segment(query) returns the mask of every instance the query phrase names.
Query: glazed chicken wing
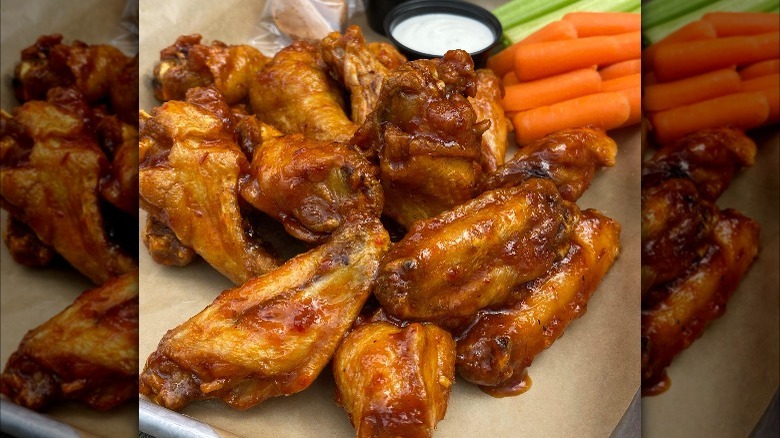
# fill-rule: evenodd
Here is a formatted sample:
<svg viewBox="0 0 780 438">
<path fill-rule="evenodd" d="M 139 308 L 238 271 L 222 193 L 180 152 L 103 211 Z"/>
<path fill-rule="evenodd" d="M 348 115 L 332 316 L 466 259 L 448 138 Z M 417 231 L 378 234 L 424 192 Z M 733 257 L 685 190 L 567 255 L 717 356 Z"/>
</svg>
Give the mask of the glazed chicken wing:
<svg viewBox="0 0 780 438">
<path fill-rule="evenodd" d="M 341 344 L 334 357 L 333 367 L 337 390 L 336 402 L 345 408 L 355 428 L 357 437 L 431 437 L 437 424 L 445 415 L 451 387 L 454 382 L 455 343 L 448 332 L 432 324 L 412 323 L 402 328 L 387 322 L 373 322 L 362 325 L 348 335 Z"/>
<path fill-rule="evenodd" d="M 108 160 L 86 125 L 92 115 L 77 90 L 54 87 L 49 93 L 49 101 L 31 101 L 15 109 L 13 116 L 3 113 L 2 152 L 0 163 L 0 198 L 2 205 L 12 216 L 28 225 L 43 244 L 52 248 L 77 269 L 97 284 L 101 284 L 109 278 L 134 269 L 138 262 L 110 238 L 115 234 L 107 231 L 109 226 L 132 227 L 127 224 L 110 224 L 100 197 L 101 182 L 109 172 Z"/>
<path fill-rule="evenodd" d="M 124 212 L 137 217 L 138 213 L 138 131 L 134 126 L 123 122 L 113 116 L 102 118 L 97 128 L 103 148 L 108 154 L 112 162 L 109 176 L 103 182 L 101 188 L 101 195 L 109 202 Z"/>
<path fill-rule="evenodd" d="M 165 335 L 157 349 L 148 359 L 140 378 L 140 392 L 159 404 L 172 409 L 179 409 L 193 400 L 217 398 L 235 408 L 246 409 L 274 396 L 289 395 L 303 390 L 311 384 L 328 362 L 368 297 L 381 259 L 389 244 L 389 236 L 375 217 L 349 224 L 334 234 L 330 241 L 290 260 L 279 268 L 267 274 L 250 280 L 237 288 L 225 291 L 206 309 Z"/>
<path fill-rule="evenodd" d="M 109 45 L 90 45 L 77 41 L 70 45 L 62 44 L 62 36 L 57 34 L 40 37 L 35 44 L 23 50 L 21 54 L 21 62 L 15 67 L 13 83 L 16 97 L 21 102 L 32 100 L 45 100 L 49 90 L 55 87 L 73 87 L 80 91 L 88 102 L 93 103 L 107 98 L 113 81 L 130 59 L 118 49 Z M 137 89 L 133 92 L 137 95 Z"/>
<path fill-rule="evenodd" d="M 124 122 L 133 125 L 137 128 L 138 122 L 139 96 L 139 58 L 137 54 L 133 59 L 131 59 L 113 79 L 109 92 L 111 107 L 114 113 Z"/>
<path fill-rule="evenodd" d="M 138 356 L 138 272 L 134 271 L 109 280 L 100 287 L 85 292 L 78 297 L 75 302 L 54 317 L 25 335 L 19 347 L 10 357 L 0 379 L 0 391 L 19 405 L 38 410 L 62 400 L 79 400 L 94 409 L 107 410 L 137 396 L 138 384 L 137 376 Z"/>
<path fill-rule="evenodd" d="M 433 322 L 447 329 L 457 328 L 474 316 L 478 310 L 488 306 L 503 305 L 509 298 L 514 288 L 544 274 L 556 260 L 562 258 L 568 251 L 570 234 L 579 212 L 576 204 L 563 200 L 550 180 L 530 179 L 517 186 L 486 192 L 473 200 L 435 217 L 417 222 L 403 239 L 394 245 L 382 263 L 374 292 L 387 314 L 400 319 Z"/>
<path fill-rule="evenodd" d="M 408 61 L 406 57 L 397 50 L 392 44 L 381 42 L 371 42 L 367 44 L 368 49 L 373 53 L 374 57 L 380 61 L 387 69 L 391 71 Z"/>
<path fill-rule="evenodd" d="M 174 44 L 160 51 L 160 61 L 153 71 L 155 96 L 161 101 L 174 100 L 184 100 L 187 92 L 191 88 L 213 86 L 224 96 L 228 104 L 233 105 L 246 99 L 252 78 L 262 69 L 269 60 L 257 49 L 248 45 L 229 45 L 215 40 L 211 45 L 201 44 L 201 35 L 195 34 L 178 37 Z"/>
<path fill-rule="evenodd" d="M 252 225 L 242 216 L 239 181 L 247 172 L 249 163 L 236 142 L 230 109 L 216 90 L 209 88 L 195 88 L 187 92 L 187 102 L 170 101 L 153 110 L 152 115 L 144 117 L 141 123 L 139 186 L 142 206 L 147 212 L 173 231 L 181 245 L 191 248 L 216 269 L 235 283 L 240 284 L 253 277 L 274 269 L 278 263 L 254 235 Z"/>
<path fill-rule="evenodd" d="M 250 89 L 250 101 L 252 110 L 260 120 L 272 125 L 284 133 L 300 133 L 309 138 L 318 140 L 347 142 L 352 136 L 358 127 L 350 121 L 345 112 L 341 91 L 330 76 L 318 48 L 304 41 L 297 41 L 276 54 L 271 62 L 253 79 Z"/>
<path fill-rule="evenodd" d="M 307 139 L 301 134 L 282 135 L 270 135 L 263 139 L 261 146 L 255 148 L 250 170 L 250 178 L 242 188 L 241 195 L 253 206 L 280 221 L 291 235 L 306 242 L 319 243 L 324 241 L 353 214 L 366 214 L 378 218 L 382 212 L 383 195 L 376 167 L 372 165 L 356 150 L 345 144 Z"/>
<path fill-rule="evenodd" d="M 484 172 L 492 172 L 503 163 L 508 145 L 509 124 L 503 109 L 502 102 L 504 92 L 501 79 L 488 69 L 478 69 L 476 73 L 476 93 L 473 97 L 469 97 L 469 101 L 474 109 L 477 120 L 490 120 L 490 125 L 482 135 L 481 143 L 482 149 L 482 167 Z"/>
<path fill-rule="evenodd" d="M 50 264 L 56 252 L 50 247 L 44 244 L 37 236 L 34 231 L 25 224 L 12 216 L 9 215 L 6 227 L 3 231 L 3 239 L 14 261 L 22 265 L 30 267 L 44 267 Z"/>
<path fill-rule="evenodd" d="M 618 145 L 600 129 L 578 128 L 554 132 L 519 149 L 510 160 L 495 171 L 486 175 L 481 184 L 483 190 L 512 186 L 526 179 L 537 177 L 547 178 L 553 181 L 564 199 L 575 202 L 587 189 L 596 171 L 603 166 L 614 166 Z"/>
<path fill-rule="evenodd" d="M 569 323 L 584 313 L 588 301 L 619 253 L 620 224 L 594 210 L 584 210 L 580 219 L 574 228 L 571 245 L 568 254 L 549 269 L 545 275 L 522 285 L 516 293 L 524 298 L 510 307 L 481 310 L 472 325 L 458 338 L 456 364 L 459 374 L 469 381 L 478 385 L 488 394 L 498 397 L 514 395 L 524 392 L 531 386 L 526 370 L 536 356 L 561 336 Z"/>
<path fill-rule="evenodd" d="M 481 136 L 491 122 L 479 121 L 467 97 L 474 96 L 477 88 L 472 60 L 465 51 L 449 51 L 442 59 L 411 61 L 397 68 L 385 80 L 377 106 L 351 141 L 379 161 L 380 177 L 385 194 L 384 213 L 408 229 L 417 220 L 431 217 L 473 198 L 477 193 L 478 180 L 481 174 Z"/>
</svg>

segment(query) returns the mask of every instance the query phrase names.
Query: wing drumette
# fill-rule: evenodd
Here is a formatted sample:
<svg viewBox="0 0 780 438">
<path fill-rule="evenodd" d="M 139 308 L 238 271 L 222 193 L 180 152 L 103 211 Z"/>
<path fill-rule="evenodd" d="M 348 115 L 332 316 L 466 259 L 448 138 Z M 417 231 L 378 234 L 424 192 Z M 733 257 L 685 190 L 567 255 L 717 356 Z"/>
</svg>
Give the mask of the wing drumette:
<svg viewBox="0 0 780 438">
<path fill-rule="evenodd" d="M 490 120 L 490 126 L 482 135 L 481 143 L 482 147 L 482 167 L 484 172 L 492 172 L 503 163 L 508 145 L 508 139 L 509 125 L 502 104 L 504 92 L 501 79 L 488 69 L 478 69 L 476 73 L 476 95 L 468 98 L 476 114 L 477 120 Z"/>
</svg>

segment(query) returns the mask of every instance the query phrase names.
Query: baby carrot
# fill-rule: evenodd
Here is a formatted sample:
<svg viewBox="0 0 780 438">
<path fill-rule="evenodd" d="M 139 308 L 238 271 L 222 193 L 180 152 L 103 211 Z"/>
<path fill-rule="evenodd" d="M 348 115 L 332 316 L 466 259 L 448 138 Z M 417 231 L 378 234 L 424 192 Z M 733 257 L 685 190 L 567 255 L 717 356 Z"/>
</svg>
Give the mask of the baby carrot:
<svg viewBox="0 0 780 438">
<path fill-rule="evenodd" d="M 740 78 L 736 71 L 729 69 L 722 69 L 679 80 L 649 85 L 645 85 L 644 91 L 643 104 L 645 110 L 651 112 L 660 111 L 697 102 L 740 91 Z"/>
<path fill-rule="evenodd" d="M 769 105 L 769 115 L 767 119 L 764 123 L 764 125 L 776 124 L 780 123 L 780 88 L 774 87 L 775 88 L 766 89 L 759 91 L 767 98 Z"/>
<path fill-rule="evenodd" d="M 623 89 L 619 91 L 622 94 L 627 98 L 630 105 L 630 113 L 628 119 L 618 127 L 625 127 L 634 125 L 640 123 L 642 114 L 641 101 L 642 103 L 641 87 L 637 86 L 632 88 Z"/>
<path fill-rule="evenodd" d="M 598 92 L 601 87 L 601 76 L 593 69 L 581 69 L 532 81 L 524 82 L 506 87 L 503 105 L 505 111 L 522 111 L 541 106 L 548 105 L 581 96 Z"/>
<path fill-rule="evenodd" d="M 562 129 L 589 126 L 593 126 L 608 130 L 622 125 L 629 117 L 631 110 L 627 96 L 617 92 L 591 94 L 550 105 L 536 108 L 518 113 L 514 116 L 513 121 L 517 143 L 522 146 L 527 144 L 548 134 Z"/>
<path fill-rule="evenodd" d="M 576 29 L 578 37 L 583 37 L 609 35 L 640 31 L 641 29 L 641 15 L 637 13 L 619 12 L 572 12 L 564 15 L 562 19 L 573 23 Z"/>
<path fill-rule="evenodd" d="M 780 33 L 774 32 L 750 36 L 742 36 L 719 38 L 711 40 L 706 40 L 666 44 L 661 46 L 656 50 L 654 58 L 654 70 L 658 81 L 667 81 L 681 78 L 734 65 L 742 65 L 775 58 L 780 50 Z"/>
<path fill-rule="evenodd" d="M 763 90 L 767 89 L 780 87 L 780 73 L 776 73 L 774 74 L 770 74 L 747 80 L 742 81 L 741 84 L 740 91 L 746 92 Z"/>
<path fill-rule="evenodd" d="M 761 76 L 774 73 L 780 73 L 780 59 L 772 59 L 770 60 L 762 61 L 755 63 L 749 65 L 739 71 L 740 77 L 744 80 L 752 79 Z"/>
<path fill-rule="evenodd" d="M 780 31 L 780 17 L 777 13 L 747 12 L 713 12 L 702 15 L 701 20 L 706 21 L 712 24 L 718 37 L 722 37 L 757 34 L 763 33 Z"/>
<path fill-rule="evenodd" d="M 643 85 L 647 86 L 648 85 L 652 85 L 658 83 L 658 82 L 653 71 L 649 71 L 643 74 Z"/>
<path fill-rule="evenodd" d="M 711 23 L 698 20 L 690 23 L 678 29 L 644 50 L 642 55 L 643 63 L 642 65 L 644 70 L 652 70 L 655 53 L 658 47 L 671 43 L 712 39 L 717 37 L 715 30 Z"/>
<path fill-rule="evenodd" d="M 511 71 L 507 73 L 506 73 L 502 79 L 502 82 L 505 88 L 506 87 L 519 83 L 519 81 L 516 76 L 514 72 L 515 71 Z"/>
<path fill-rule="evenodd" d="M 641 36 L 640 31 L 616 35 L 579 38 L 573 40 L 532 43 L 520 46 L 515 53 L 515 70 L 518 77 L 521 81 L 532 80 L 594 65 L 604 65 L 641 57 Z"/>
<path fill-rule="evenodd" d="M 704 129 L 723 127 L 732 127 L 747 130 L 762 125 L 768 118 L 770 109 L 767 97 L 763 93 L 753 92 L 749 93 L 736 93 L 656 113 L 652 118 L 652 122 L 656 138 L 662 145 L 675 140 L 687 134 Z"/>
<path fill-rule="evenodd" d="M 569 22 L 564 22 L 560 20 L 549 23 L 524 39 L 510 46 L 487 59 L 486 66 L 499 76 L 503 76 L 508 72 L 514 70 L 514 55 L 516 50 L 519 45 L 537 42 L 554 41 L 572 39 L 577 38 L 577 34 L 573 24 Z"/>
<path fill-rule="evenodd" d="M 609 80 L 603 81 L 601 88 L 602 92 L 618 91 L 630 88 L 641 87 L 642 79 L 641 73 L 636 73 L 634 74 L 628 75 Z"/>
<path fill-rule="evenodd" d="M 627 75 L 641 72 L 641 59 L 637 58 L 608 65 L 599 70 L 602 80 L 608 80 Z"/>
</svg>

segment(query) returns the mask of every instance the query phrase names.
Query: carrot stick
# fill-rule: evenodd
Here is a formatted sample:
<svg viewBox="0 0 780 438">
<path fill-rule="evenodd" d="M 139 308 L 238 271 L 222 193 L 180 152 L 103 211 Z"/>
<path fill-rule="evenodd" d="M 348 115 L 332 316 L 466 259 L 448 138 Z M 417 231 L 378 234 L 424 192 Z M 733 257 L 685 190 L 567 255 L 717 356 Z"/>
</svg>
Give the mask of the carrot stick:
<svg viewBox="0 0 780 438">
<path fill-rule="evenodd" d="M 643 106 L 646 111 L 652 112 L 665 110 L 706 100 L 740 91 L 741 82 L 738 73 L 731 69 L 722 69 L 711 72 L 675 81 L 646 85 L 644 89 Z"/>
<path fill-rule="evenodd" d="M 669 81 L 734 65 L 742 65 L 775 58 L 780 50 L 780 33 L 774 32 L 751 36 L 740 36 L 688 42 L 672 43 L 660 46 L 656 51 L 654 58 L 654 70 L 658 81 Z"/>
<path fill-rule="evenodd" d="M 515 53 L 515 71 L 520 81 L 533 80 L 595 65 L 604 65 L 641 57 L 641 32 L 633 32 L 610 36 L 598 36 L 574 39 L 575 40 L 532 43 L 520 46 Z"/>
<path fill-rule="evenodd" d="M 753 91 L 757 91 L 780 87 L 780 73 L 761 76 L 756 78 L 747 80 L 741 82 L 741 86 L 740 91 L 747 92 Z"/>
<path fill-rule="evenodd" d="M 760 93 L 764 95 L 768 100 L 769 105 L 770 109 L 768 118 L 764 123 L 764 125 L 776 124 L 780 123 L 780 88 L 776 87 L 769 89 L 761 90 Z"/>
<path fill-rule="evenodd" d="M 571 39 L 577 38 L 576 29 L 572 23 L 559 20 L 550 23 L 531 34 L 524 39 L 508 47 L 487 59 L 486 66 L 499 76 L 503 76 L 510 71 L 514 71 L 514 55 L 516 50 L 519 45 L 537 42 L 555 41 Z"/>
<path fill-rule="evenodd" d="M 601 88 L 601 76 L 593 69 L 581 69 L 533 81 L 524 82 L 506 87 L 503 105 L 505 111 L 521 111 L 547 105 L 598 92 Z"/>
<path fill-rule="evenodd" d="M 718 37 L 722 37 L 759 34 L 763 33 L 780 31 L 780 16 L 776 13 L 765 13 L 757 12 L 753 13 L 745 12 L 712 12 L 703 15 L 701 20 L 706 21 L 712 24 Z"/>
<path fill-rule="evenodd" d="M 608 65 L 599 70 L 602 80 L 608 80 L 627 75 L 641 72 L 641 59 L 637 58 Z"/>
<path fill-rule="evenodd" d="M 658 82 L 653 71 L 649 71 L 645 73 L 644 72 L 643 81 L 643 85 L 645 86 L 652 85 L 658 83 Z"/>
<path fill-rule="evenodd" d="M 619 91 L 622 94 L 628 99 L 630 106 L 630 113 L 628 119 L 618 127 L 625 127 L 634 125 L 640 123 L 642 114 L 641 104 L 642 100 L 641 87 L 637 86 L 632 88 L 623 89 Z"/>
<path fill-rule="evenodd" d="M 750 64 L 738 72 L 743 80 L 752 79 L 761 76 L 780 72 L 780 59 L 773 59 Z"/>
<path fill-rule="evenodd" d="M 620 91 L 625 89 L 637 87 L 641 87 L 642 79 L 641 73 L 637 73 L 629 75 L 620 77 L 602 82 L 602 86 L 601 88 L 602 92 Z"/>
<path fill-rule="evenodd" d="M 704 129 L 723 127 L 732 127 L 747 130 L 761 125 L 768 119 L 770 108 L 767 98 L 764 94 L 756 92 L 749 93 L 736 93 L 656 113 L 652 118 L 652 122 L 656 138 L 661 144 L 665 144 L 693 132 Z"/>
<path fill-rule="evenodd" d="M 547 106 L 540 107 L 518 113 L 514 116 L 513 121 L 517 143 L 522 146 L 527 144 L 550 133 L 563 129 L 580 127 L 592 125 L 607 130 L 620 126 L 628 119 L 631 110 L 628 98 L 623 94 L 616 92 L 610 93 L 596 93 L 572 99 Z"/>
<path fill-rule="evenodd" d="M 573 23 L 576 29 L 578 37 L 613 35 L 630 32 L 641 31 L 641 15 L 637 13 L 617 12 L 572 12 L 564 15 L 562 19 Z"/>
<path fill-rule="evenodd" d="M 514 71 L 509 71 L 511 72 L 506 73 L 502 79 L 502 82 L 505 88 L 506 87 L 519 83 L 519 80 L 518 80 L 516 75 L 515 75 Z"/>
<path fill-rule="evenodd" d="M 650 70 L 653 68 L 655 52 L 661 46 L 671 43 L 715 39 L 717 36 L 714 28 L 710 22 L 700 21 L 694 21 L 678 29 L 644 50 L 642 55 L 643 61 L 643 69 Z"/>
</svg>

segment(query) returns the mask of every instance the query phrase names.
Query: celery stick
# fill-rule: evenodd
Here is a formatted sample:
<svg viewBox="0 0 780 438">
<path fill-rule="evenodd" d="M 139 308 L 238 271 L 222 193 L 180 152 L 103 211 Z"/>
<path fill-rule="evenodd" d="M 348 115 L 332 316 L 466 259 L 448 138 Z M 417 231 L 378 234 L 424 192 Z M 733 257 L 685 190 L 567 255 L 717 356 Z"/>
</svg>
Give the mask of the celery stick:
<svg viewBox="0 0 780 438">
<path fill-rule="evenodd" d="M 640 0 L 582 0 L 549 13 L 514 27 L 508 29 L 504 28 L 504 36 L 514 43 L 524 38 L 550 22 L 561 19 L 564 15 L 570 12 L 581 11 L 604 12 L 627 12 L 635 9 L 641 4 Z"/>
<path fill-rule="evenodd" d="M 520 24 L 551 12 L 576 2 L 576 0 L 528 0 L 524 1 L 518 0 L 514 0 L 495 9 L 493 13 L 501 23 L 504 29 L 511 28 Z"/>
<path fill-rule="evenodd" d="M 642 13 L 642 22 L 643 28 L 651 28 L 696 10 L 698 10 L 714 2 L 716 0 L 691 0 L 687 1 L 671 0 L 655 0 L 647 3 L 643 8 Z"/>
</svg>

